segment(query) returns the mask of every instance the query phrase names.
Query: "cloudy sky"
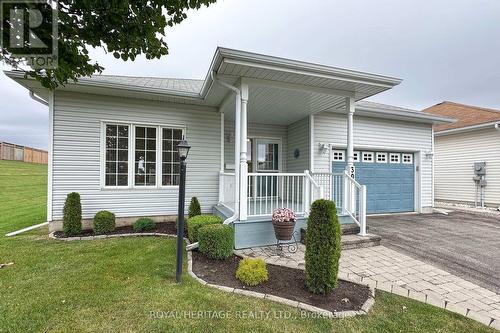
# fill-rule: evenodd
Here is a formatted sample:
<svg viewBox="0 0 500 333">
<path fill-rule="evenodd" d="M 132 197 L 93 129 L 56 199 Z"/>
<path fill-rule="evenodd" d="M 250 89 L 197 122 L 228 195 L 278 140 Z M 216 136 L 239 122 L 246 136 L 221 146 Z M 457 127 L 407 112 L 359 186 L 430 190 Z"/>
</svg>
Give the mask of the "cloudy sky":
<svg viewBox="0 0 500 333">
<path fill-rule="evenodd" d="M 371 98 L 370 100 L 419 110 L 444 100 L 500 109 L 500 0 L 436 0 L 432 1 L 412 0 L 346 0 L 342 1 L 324 0 L 220 0 L 208 8 L 189 13 L 188 19 L 166 32 L 171 54 L 159 61 L 138 60 L 125 63 L 99 51 L 92 54 L 106 69 L 104 74 L 193 78 L 204 78 L 216 47 L 221 46 L 398 77 L 404 82 L 392 90 Z M 31 100 L 26 90 L 0 73 L 0 140 L 43 148 L 47 148 L 47 108 Z"/>
</svg>

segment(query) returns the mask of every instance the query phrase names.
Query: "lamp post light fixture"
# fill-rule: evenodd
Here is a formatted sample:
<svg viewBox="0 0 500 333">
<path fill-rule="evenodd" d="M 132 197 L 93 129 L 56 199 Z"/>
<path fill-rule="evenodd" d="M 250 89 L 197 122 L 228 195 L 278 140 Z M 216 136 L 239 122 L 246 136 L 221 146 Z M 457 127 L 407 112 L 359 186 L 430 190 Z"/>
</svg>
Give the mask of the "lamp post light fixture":
<svg viewBox="0 0 500 333">
<path fill-rule="evenodd" d="M 180 163 L 180 180 L 179 187 L 178 210 L 177 239 L 176 266 L 176 279 L 177 283 L 180 283 L 182 278 L 182 252 L 184 232 L 185 201 L 185 191 L 186 169 L 186 161 L 189 151 L 191 147 L 185 139 L 179 142 L 177 149 L 179 155 Z"/>
</svg>

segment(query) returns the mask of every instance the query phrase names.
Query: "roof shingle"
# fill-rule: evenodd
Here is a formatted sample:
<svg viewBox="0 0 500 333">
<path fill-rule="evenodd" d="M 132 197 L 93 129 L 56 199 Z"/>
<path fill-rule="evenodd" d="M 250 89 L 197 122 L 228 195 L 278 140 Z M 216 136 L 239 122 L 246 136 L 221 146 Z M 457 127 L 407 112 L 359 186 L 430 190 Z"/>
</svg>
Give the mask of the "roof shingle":
<svg viewBox="0 0 500 333">
<path fill-rule="evenodd" d="M 444 124 L 435 126 L 435 131 L 437 132 L 446 130 L 459 128 L 493 122 L 500 121 L 500 110 L 490 109 L 456 103 L 454 102 L 445 101 L 423 110 L 425 112 L 449 117 L 457 119 L 456 122 L 449 124 Z"/>
</svg>

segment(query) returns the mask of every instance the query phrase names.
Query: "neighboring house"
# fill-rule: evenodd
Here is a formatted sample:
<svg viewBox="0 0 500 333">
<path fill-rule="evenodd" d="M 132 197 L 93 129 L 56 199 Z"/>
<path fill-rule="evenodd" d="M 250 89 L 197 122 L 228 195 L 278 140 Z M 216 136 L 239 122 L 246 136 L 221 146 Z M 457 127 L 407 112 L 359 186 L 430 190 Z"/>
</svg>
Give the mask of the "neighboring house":
<svg viewBox="0 0 500 333">
<path fill-rule="evenodd" d="M 485 162 L 485 176 L 486 184 L 483 195 L 485 204 L 498 207 L 500 202 L 500 110 L 489 109 L 444 101 L 424 110 L 425 112 L 458 119 L 455 123 L 438 125 L 434 128 L 435 136 L 435 199 L 442 201 L 452 201 L 466 203 L 480 203 L 479 193 L 476 199 L 476 187 L 474 163 Z"/>
<path fill-rule="evenodd" d="M 284 206 L 294 209 L 299 215 L 297 229 L 303 226 L 312 201 L 321 197 L 335 200 L 343 223 L 358 223 L 363 235 L 367 213 L 428 212 L 432 210 L 432 125 L 450 122 L 448 118 L 402 108 L 360 101 L 400 84 L 400 79 L 222 48 L 218 48 L 204 80 L 111 76 L 94 76 L 49 92 L 17 72 L 6 72 L 7 75 L 48 102 L 50 120 L 48 214 L 51 230 L 61 229 L 64 201 L 69 192 L 77 190 L 81 195 L 84 219 L 91 219 L 98 210 L 109 210 L 116 214 L 119 223 L 129 223 L 139 216 L 171 217 L 177 214 L 179 171 L 176 144 L 184 135 L 192 147 L 188 158 L 187 197 L 198 196 L 204 212 L 215 211 L 235 226 L 236 248 L 275 243 L 270 218 L 273 209 Z M 346 167 L 351 171 L 354 164 L 357 182 L 343 171 Z"/>
</svg>

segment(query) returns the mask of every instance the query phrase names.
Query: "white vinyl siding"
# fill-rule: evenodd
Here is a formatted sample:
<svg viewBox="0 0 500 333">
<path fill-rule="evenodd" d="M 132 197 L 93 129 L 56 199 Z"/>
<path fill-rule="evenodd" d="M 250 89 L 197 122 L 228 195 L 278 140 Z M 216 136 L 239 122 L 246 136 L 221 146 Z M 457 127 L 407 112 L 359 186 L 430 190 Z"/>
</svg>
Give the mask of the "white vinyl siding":
<svg viewBox="0 0 500 333">
<path fill-rule="evenodd" d="M 475 130 L 477 131 L 435 137 L 435 199 L 474 203 L 475 191 L 475 185 L 472 179 L 474 175 L 473 166 L 474 162 L 486 162 L 486 177 L 487 185 L 485 189 L 485 202 L 490 205 L 496 206 L 500 206 L 500 133 L 491 127 L 491 129 Z"/>
<path fill-rule="evenodd" d="M 287 131 L 288 147 L 286 156 L 287 160 L 287 167 L 286 172 L 302 172 L 310 168 L 309 157 L 310 146 L 309 135 L 310 128 L 309 127 L 309 116 L 288 126 Z M 298 150 L 299 155 L 296 159 L 295 154 L 296 150 Z"/>
<path fill-rule="evenodd" d="M 424 124 L 369 117 L 354 116 L 354 148 L 360 150 L 367 149 L 402 152 L 415 152 L 422 151 L 422 164 L 420 168 L 422 187 L 422 207 L 432 207 L 432 158 L 425 155 L 426 152 L 432 151 L 432 128 L 430 124 Z M 330 155 L 320 150 L 319 143 L 327 143 L 339 148 L 346 147 L 347 143 L 347 124 L 346 115 L 329 112 L 323 112 L 315 115 L 314 155 L 316 172 L 331 172 Z"/>
<path fill-rule="evenodd" d="M 101 130 L 101 123 L 122 123 L 129 124 L 167 126 L 185 128 L 188 141 L 192 148 L 188 157 L 186 199 L 187 203 L 193 195 L 199 197 L 203 212 L 210 212 L 212 207 L 218 200 L 218 174 L 220 167 L 220 113 L 187 106 L 172 108 L 163 102 L 63 92 L 56 92 L 54 109 L 53 219 L 60 221 L 66 195 L 74 191 L 81 193 L 83 218 L 92 218 L 98 210 L 109 210 L 119 217 L 138 216 L 177 215 L 178 188 L 102 189 L 100 176 L 102 167 L 100 154 Z"/>
</svg>

